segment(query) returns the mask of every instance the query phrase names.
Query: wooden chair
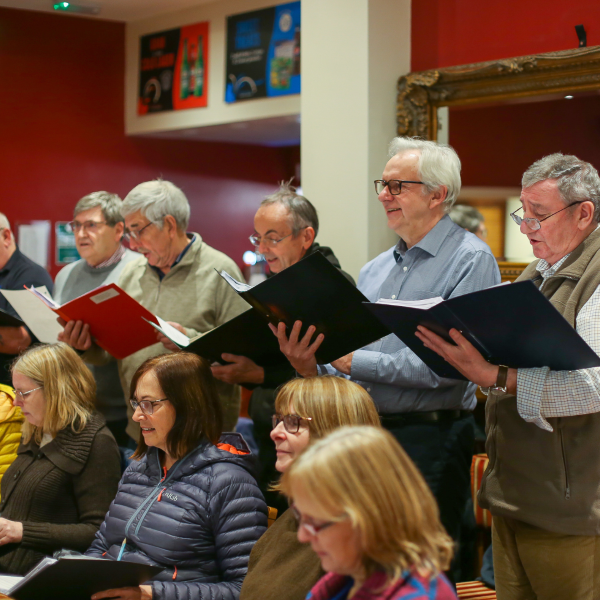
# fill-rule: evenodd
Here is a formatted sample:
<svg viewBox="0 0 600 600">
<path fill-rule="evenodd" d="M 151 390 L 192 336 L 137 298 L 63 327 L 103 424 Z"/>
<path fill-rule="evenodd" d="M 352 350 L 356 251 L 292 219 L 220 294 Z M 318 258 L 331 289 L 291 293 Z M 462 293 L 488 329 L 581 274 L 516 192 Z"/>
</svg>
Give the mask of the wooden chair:
<svg viewBox="0 0 600 600">
<path fill-rule="evenodd" d="M 481 486 L 483 474 L 489 462 L 487 454 L 477 454 L 473 456 L 471 468 L 471 490 L 476 523 L 477 525 L 477 572 L 480 572 L 484 553 L 491 540 L 491 530 L 492 516 L 489 511 L 480 507 L 477 501 L 477 493 Z M 496 592 L 490 589 L 482 583 L 478 581 L 464 582 L 457 584 L 457 595 L 460 600 L 496 600 Z"/>
<path fill-rule="evenodd" d="M 270 527 L 275 521 L 277 517 L 278 511 L 279 510 L 273 507 L 267 507 L 268 509 L 268 527 Z"/>
</svg>

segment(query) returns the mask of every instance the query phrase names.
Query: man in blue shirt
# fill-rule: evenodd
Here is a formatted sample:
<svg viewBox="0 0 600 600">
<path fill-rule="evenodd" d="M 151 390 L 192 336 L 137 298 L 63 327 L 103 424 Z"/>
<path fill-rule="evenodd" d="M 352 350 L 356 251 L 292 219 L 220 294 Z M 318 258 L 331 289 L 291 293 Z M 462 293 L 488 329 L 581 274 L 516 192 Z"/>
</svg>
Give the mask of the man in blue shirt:
<svg viewBox="0 0 600 600">
<path fill-rule="evenodd" d="M 386 214 L 388 224 L 400 237 L 399 243 L 366 264 L 360 272 L 358 287 L 371 302 L 382 298 L 408 300 L 419 300 L 439 296 L 446 299 L 482 289 L 500 283 L 499 269 L 489 247 L 475 236 L 453 223 L 448 214 L 460 191 L 460 160 L 453 149 L 433 142 L 406 138 L 395 138 L 390 145 L 390 157 L 381 179 L 375 182 L 376 192 Z M 282 323 L 277 331 L 281 349 L 302 376 L 330 373 L 352 378 L 363 386 L 373 397 L 385 427 L 392 432 L 423 473 L 439 504 L 442 522 L 451 536 L 458 540 L 460 524 L 469 495 L 470 469 L 474 438 L 472 411 L 476 404 L 475 385 L 461 380 L 440 378 L 393 334 L 326 365 L 318 366 L 313 355 L 324 337 L 320 335 L 312 342 L 313 327 L 299 340 L 300 325 L 296 323 L 288 339 Z"/>
</svg>

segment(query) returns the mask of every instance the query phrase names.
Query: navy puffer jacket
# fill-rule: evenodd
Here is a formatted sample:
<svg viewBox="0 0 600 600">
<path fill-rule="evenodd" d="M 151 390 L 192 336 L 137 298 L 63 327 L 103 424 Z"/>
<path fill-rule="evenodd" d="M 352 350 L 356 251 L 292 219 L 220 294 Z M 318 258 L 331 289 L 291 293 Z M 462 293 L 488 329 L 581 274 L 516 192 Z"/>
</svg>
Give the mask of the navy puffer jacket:
<svg viewBox="0 0 600 600">
<path fill-rule="evenodd" d="M 221 438 L 219 446 L 230 444 L 230 451 L 205 442 L 174 464 L 165 476 L 160 466 L 158 450 L 152 447 L 140 462 L 134 461 L 123 475 L 116 495 L 87 555 L 117 560 L 124 538 L 127 540 L 122 560 L 161 566 L 166 569 L 152 581 L 153 600 L 237 600 L 247 569 L 248 559 L 254 544 L 267 528 L 267 506 L 251 472 L 254 459 L 241 435 L 229 432 Z M 236 454 L 236 449 L 245 454 Z"/>
</svg>

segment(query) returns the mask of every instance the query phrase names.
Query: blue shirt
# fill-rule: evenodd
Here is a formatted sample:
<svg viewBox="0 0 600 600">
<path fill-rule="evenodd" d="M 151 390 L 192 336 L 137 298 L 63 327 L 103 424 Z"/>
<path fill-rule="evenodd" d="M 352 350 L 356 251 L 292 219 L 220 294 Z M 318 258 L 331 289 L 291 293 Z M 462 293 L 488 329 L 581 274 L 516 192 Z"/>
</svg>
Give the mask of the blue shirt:
<svg viewBox="0 0 600 600">
<path fill-rule="evenodd" d="M 483 289 L 500 283 L 499 267 L 488 245 L 474 235 L 459 227 L 446 214 L 422 240 L 409 249 L 403 240 L 365 265 L 361 271 L 357 287 L 372 303 L 381 298 L 408 300 L 420 300 L 439 296 L 446 299 Z M 442 410 L 472 410 L 476 405 L 475 384 L 460 380 L 443 378 L 436 375 L 395 335 L 391 334 L 353 353 L 350 378 L 363 386 L 373 398 L 381 414 Z M 331 366 L 327 365 L 319 370 L 340 375 Z"/>
</svg>

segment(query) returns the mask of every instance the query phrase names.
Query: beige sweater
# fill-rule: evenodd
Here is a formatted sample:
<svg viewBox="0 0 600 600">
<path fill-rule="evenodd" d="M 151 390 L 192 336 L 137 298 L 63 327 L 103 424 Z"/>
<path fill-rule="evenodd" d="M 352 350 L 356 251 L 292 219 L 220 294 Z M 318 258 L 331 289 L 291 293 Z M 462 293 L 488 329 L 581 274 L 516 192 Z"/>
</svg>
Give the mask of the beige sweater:
<svg viewBox="0 0 600 600">
<path fill-rule="evenodd" d="M 195 240 L 181 260 L 160 280 L 156 271 L 148 265 L 145 257 L 141 256 L 126 265 L 118 281 L 120 287 L 151 312 L 165 320 L 180 323 L 190 337 L 207 332 L 228 321 L 249 308 L 248 304 L 230 287 L 216 271 L 224 270 L 237 279 L 243 281 L 243 277 L 239 269 L 232 259 L 204 243 L 199 234 L 195 234 Z M 135 371 L 148 358 L 168 352 L 162 344 L 158 343 L 141 350 L 118 362 L 120 379 L 128 406 L 128 415 L 133 415 L 128 400 L 130 396 L 129 387 Z M 236 386 L 217 382 L 224 412 L 225 430 L 233 430 L 239 416 L 240 400 L 240 388 Z M 99 349 L 95 348 L 84 356 L 93 363 L 98 362 L 100 355 Z M 136 440 L 139 434 L 139 427 L 131 419 L 127 431 Z"/>
</svg>

